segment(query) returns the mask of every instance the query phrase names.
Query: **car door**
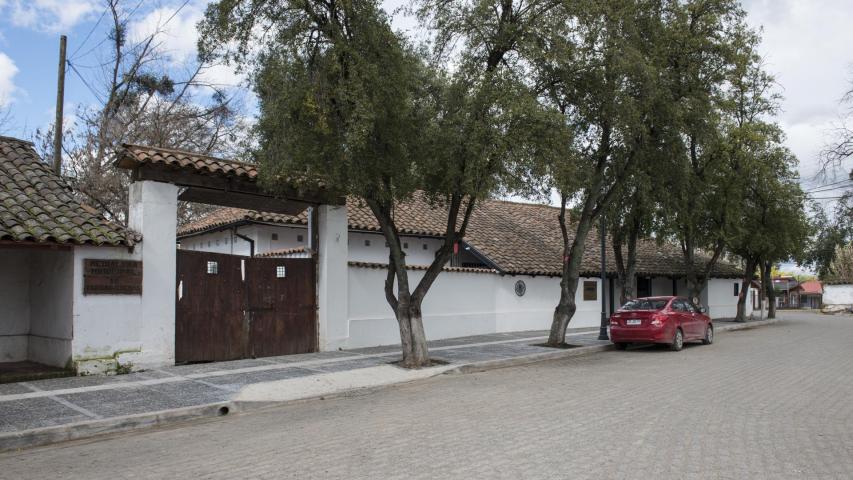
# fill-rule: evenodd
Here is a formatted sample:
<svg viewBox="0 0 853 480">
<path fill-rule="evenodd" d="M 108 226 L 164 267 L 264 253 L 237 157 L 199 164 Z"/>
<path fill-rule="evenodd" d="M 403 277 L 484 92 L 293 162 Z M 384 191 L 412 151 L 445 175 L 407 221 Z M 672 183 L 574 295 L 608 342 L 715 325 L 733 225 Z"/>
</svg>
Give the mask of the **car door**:
<svg viewBox="0 0 853 480">
<path fill-rule="evenodd" d="M 675 301 L 677 308 L 685 338 L 694 338 L 696 335 L 696 324 L 697 320 L 690 302 L 683 298 L 679 298 Z"/>
<path fill-rule="evenodd" d="M 695 338 L 701 338 L 704 334 L 704 320 L 698 308 L 690 301 L 684 298 L 684 302 L 686 313 L 689 317 L 690 328 L 691 332 L 688 336 Z"/>
</svg>

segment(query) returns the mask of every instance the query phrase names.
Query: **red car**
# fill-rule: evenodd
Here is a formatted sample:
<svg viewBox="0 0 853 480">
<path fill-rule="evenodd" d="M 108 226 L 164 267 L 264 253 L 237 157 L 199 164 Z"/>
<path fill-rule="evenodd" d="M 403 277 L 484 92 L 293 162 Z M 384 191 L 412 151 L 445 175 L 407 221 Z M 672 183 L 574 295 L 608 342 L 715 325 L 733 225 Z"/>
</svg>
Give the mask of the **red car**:
<svg viewBox="0 0 853 480">
<path fill-rule="evenodd" d="M 704 345 L 712 344 L 714 337 L 714 328 L 711 320 L 706 314 L 705 308 L 694 306 L 687 298 L 667 296 L 640 298 L 628 301 L 610 317 L 610 338 L 618 349 L 623 349 L 630 343 L 653 343 L 668 344 L 673 351 L 680 351 L 686 341 L 701 341 Z"/>
</svg>

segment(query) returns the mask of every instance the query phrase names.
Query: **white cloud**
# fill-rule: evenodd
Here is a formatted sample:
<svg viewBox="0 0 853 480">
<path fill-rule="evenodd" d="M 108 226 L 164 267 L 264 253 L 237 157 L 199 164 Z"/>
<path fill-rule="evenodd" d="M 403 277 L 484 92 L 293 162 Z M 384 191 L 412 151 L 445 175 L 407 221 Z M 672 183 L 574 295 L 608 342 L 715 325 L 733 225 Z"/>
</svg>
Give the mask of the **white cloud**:
<svg viewBox="0 0 853 480">
<path fill-rule="evenodd" d="M 811 180 L 819 168 L 821 151 L 829 139 L 826 135 L 843 113 L 839 101 L 845 91 L 851 89 L 853 54 L 849 47 L 853 42 L 853 11 L 848 0 L 746 0 L 744 4 L 750 24 L 756 27 L 763 26 L 763 40 L 761 48 L 768 70 L 775 75 L 785 97 L 780 121 L 788 136 L 788 145 L 801 161 L 800 173 L 804 180 Z"/>
<path fill-rule="evenodd" d="M 13 25 L 42 31 L 67 33 L 76 25 L 101 8 L 100 4 L 94 0 L 12 0 L 5 3 L 4 15 L 7 15 Z"/>
<path fill-rule="evenodd" d="M 17 89 L 13 79 L 19 71 L 13 60 L 9 56 L 4 53 L 0 52 L 0 108 L 9 105 L 13 100 L 13 95 Z"/>
<path fill-rule="evenodd" d="M 198 23 L 202 20 L 206 1 L 200 1 L 185 5 L 176 15 L 175 13 L 180 4 L 158 8 L 150 12 L 137 22 L 130 24 L 129 29 L 129 36 L 132 41 L 141 41 L 153 34 L 157 33 L 157 40 L 159 48 L 172 68 L 179 68 L 195 64 L 199 34 L 197 28 Z M 201 72 L 200 76 L 203 81 L 219 86 L 236 86 L 243 81 L 243 77 L 235 73 L 233 68 L 222 65 L 212 65 Z"/>
</svg>

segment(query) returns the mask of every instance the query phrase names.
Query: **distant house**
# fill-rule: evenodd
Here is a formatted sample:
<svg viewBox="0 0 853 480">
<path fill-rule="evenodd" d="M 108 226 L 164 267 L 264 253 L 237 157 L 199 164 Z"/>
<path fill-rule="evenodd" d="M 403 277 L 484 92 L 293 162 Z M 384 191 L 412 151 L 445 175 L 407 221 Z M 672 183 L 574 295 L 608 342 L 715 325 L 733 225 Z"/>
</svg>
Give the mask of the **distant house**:
<svg viewBox="0 0 853 480">
<path fill-rule="evenodd" d="M 816 280 L 808 280 L 799 284 L 792 292 L 792 300 L 796 301 L 796 305 L 800 308 L 817 309 L 821 308 L 823 292 L 823 287 L 820 281 Z"/>
</svg>

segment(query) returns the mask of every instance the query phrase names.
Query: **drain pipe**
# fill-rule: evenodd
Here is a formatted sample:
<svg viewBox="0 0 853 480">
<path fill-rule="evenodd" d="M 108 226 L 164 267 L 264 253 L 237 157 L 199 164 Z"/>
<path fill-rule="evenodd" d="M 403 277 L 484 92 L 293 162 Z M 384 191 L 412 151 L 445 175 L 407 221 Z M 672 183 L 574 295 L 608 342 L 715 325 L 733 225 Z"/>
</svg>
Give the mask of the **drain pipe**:
<svg viewBox="0 0 853 480">
<path fill-rule="evenodd" d="M 240 234 L 237 230 L 237 226 L 232 229 L 233 234 L 237 237 L 242 239 L 246 241 L 250 244 L 250 257 L 254 257 L 255 253 L 255 241 L 251 238 L 247 236 Z"/>
</svg>

